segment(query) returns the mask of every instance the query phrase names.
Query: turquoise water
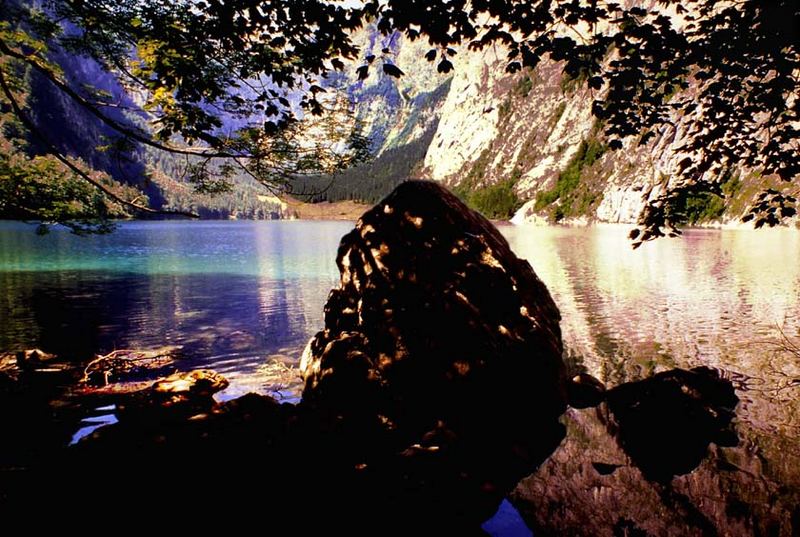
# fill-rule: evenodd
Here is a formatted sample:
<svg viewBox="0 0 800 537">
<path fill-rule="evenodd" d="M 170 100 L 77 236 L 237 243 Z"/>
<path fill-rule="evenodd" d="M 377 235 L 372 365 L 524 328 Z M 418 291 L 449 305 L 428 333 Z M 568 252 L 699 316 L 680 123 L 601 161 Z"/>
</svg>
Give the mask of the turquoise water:
<svg viewBox="0 0 800 537">
<path fill-rule="evenodd" d="M 282 222 L 125 222 L 113 235 L 76 237 L 61 229 L 39 238 L 28 225 L 5 222 L 0 225 L 0 351 L 37 347 L 80 361 L 118 349 L 142 349 L 176 346 L 182 347 L 181 369 L 211 367 L 226 375 L 232 383 L 225 396 L 232 397 L 249 391 L 270 392 L 269 383 L 275 372 L 265 368 L 272 362 L 296 362 L 305 343 L 322 325 L 322 311 L 328 292 L 339 281 L 334 259 L 339 240 L 353 225 L 342 222 L 323 223 L 286 221 Z"/>
<path fill-rule="evenodd" d="M 263 222 L 214 221 L 194 222 L 176 221 L 122 222 L 115 233 L 99 236 L 77 237 L 59 228 L 42 237 L 34 235 L 32 226 L 11 222 L 0 222 L 0 272 L 93 271 L 152 275 L 225 274 L 273 279 L 332 279 L 337 275 L 334 260 L 338 240 L 353 224 L 344 222 L 277 221 Z"/>
</svg>

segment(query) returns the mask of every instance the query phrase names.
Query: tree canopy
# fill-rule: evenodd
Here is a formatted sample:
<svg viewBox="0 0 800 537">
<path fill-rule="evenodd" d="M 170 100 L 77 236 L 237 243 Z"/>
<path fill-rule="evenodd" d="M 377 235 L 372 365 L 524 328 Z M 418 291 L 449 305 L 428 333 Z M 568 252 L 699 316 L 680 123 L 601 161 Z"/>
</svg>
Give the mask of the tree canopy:
<svg viewBox="0 0 800 537">
<path fill-rule="evenodd" d="M 535 67 L 543 58 L 562 62 L 564 72 L 585 81 L 596 92 L 592 112 L 600 119 L 611 148 L 618 149 L 632 140 L 644 144 L 660 130 L 681 120 L 686 136 L 676 180 L 665 194 L 649 203 L 631 237 L 636 243 L 677 231 L 670 217 L 672 208 L 692 192 L 719 192 L 729 168 L 741 165 L 792 183 L 800 174 L 800 90 L 800 5 L 794 0 L 664 0 L 629 4 L 594 0 L 387 0 L 361 2 L 324 0 L 52 0 L 35 9 L 4 0 L 0 37 L 0 103 L 24 123 L 30 123 L 21 105 L 23 88 L 15 85 L 22 72 L 33 71 L 115 130 L 117 145 L 139 144 L 190 157 L 191 171 L 200 188 L 224 188 L 226 178 L 238 168 L 272 187 L 288 188 L 294 176 L 306 173 L 330 173 L 364 157 L 362 140 L 355 122 L 323 121 L 334 106 L 348 106 L 323 87 L 326 74 L 345 68 L 345 62 L 359 62 L 358 75 L 365 79 L 372 68 L 400 78 L 404 71 L 387 48 L 380 57 L 365 54 L 353 45 L 353 32 L 372 21 L 382 33 L 400 32 L 409 40 L 425 39 L 431 47 L 424 57 L 444 73 L 458 68 L 458 46 L 479 49 L 496 44 L 507 50 L 507 72 Z M 91 57 L 139 95 L 148 114 L 141 126 L 121 124 L 105 111 L 112 103 L 90 88 L 73 86 L 50 57 L 56 49 Z M 796 197 L 779 190 L 764 191 L 746 216 L 758 226 L 773 225 L 796 213 Z M 304 118 L 321 118 L 312 128 Z"/>
</svg>

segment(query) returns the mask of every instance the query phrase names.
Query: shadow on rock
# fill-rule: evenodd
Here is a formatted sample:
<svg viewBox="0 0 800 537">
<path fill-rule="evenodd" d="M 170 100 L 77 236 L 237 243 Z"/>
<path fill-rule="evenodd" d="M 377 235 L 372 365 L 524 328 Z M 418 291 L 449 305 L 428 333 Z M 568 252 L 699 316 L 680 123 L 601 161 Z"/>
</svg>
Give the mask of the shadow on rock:
<svg viewBox="0 0 800 537">
<path fill-rule="evenodd" d="M 435 517 L 477 525 L 494 513 L 504 496 L 553 452 L 565 434 L 558 418 L 565 410 L 566 392 L 558 309 L 527 261 L 517 258 L 494 226 L 436 183 L 413 181 L 402 184 L 383 201 L 362 216 L 354 230 L 342 239 L 337 258 L 342 284 L 332 291 L 325 308 L 325 329 L 313 339 L 301 365 L 307 382 L 302 401 L 326 415 L 347 436 L 356 435 L 361 442 L 353 448 L 354 463 L 367 468 L 376 485 L 374 492 L 390 510 L 421 522 Z"/>
</svg>

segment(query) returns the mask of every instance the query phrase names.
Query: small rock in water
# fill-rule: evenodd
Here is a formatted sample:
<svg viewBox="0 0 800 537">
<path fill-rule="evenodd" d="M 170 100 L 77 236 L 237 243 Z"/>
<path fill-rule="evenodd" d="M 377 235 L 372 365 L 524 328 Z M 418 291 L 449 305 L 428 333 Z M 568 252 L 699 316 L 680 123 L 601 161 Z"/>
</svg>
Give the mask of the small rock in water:
<svg viewBox="0 0 800 537">
<path fill-rule="evenodd" d="M 228 387 L 228 381 L 222 375 L 210 370 L 197 370 L 176 373 L 156 382 L 149 388 L 132 393 L 118 404 L 117 415 L 120 421 L 139 421 L 173 419 L 184 419 L 197 414 L 208 412 L 214 405 L 213 394 Z"/>
<path fill-rule="evenodd" d="M 38 367 L 48 362 L 50 362 L 56 359 L 56 355 L 50 354 L 38 349 L 32 349 L 16 352 L 16 358 L 17 364 L 21 369 L 34 368 Z"/>
<path fill-rule="evenodd" d="M 574 408 L 581 409 L 594 407 L 600 404 L 604 398 L 606 389 L 603 383 L 591 375 L 584 373 L 580 373 L 572 378 L 568 386 L 569 405 Z"/>
<path fill-rule="evenodd" d="M 227 379 L 215 371 L 209 370 L 195 370 L 188 372 L 182 372 L 176 373 L 162 380 L 157 381 L 152 387 L 153 391 L 160 394 L 189 394 L 204 397 L 210 396 L 219 391 L 225 389 L 228 385 Z"/>
<path fill-rule="evenodd" d="M 652 481 L 667 483 L 674 477 L 694 470 L 706 456 L 710 442 L 725 446 L 737 445 L 738 440 L 732 420 L 739 400 L 730 381 L 720 378 L 718 371 L 703 366 L 689 370 L 676 369 L 658 374 L 645 380 L 623 384 L 607 392 L 607 403 L 612 421 L 609 425 L 623 450 L 640 469 L 645 477 Z"/>
</svg>

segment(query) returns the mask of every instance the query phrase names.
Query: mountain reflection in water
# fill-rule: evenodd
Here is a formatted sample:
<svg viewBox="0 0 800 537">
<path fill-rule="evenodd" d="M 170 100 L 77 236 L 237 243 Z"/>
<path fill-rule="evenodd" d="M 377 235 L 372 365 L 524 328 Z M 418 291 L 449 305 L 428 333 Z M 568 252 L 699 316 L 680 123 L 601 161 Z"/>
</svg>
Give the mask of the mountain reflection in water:
<svg viewBox="0 0 800 537">
<path fill-rule="evenodd" d="M 537 535 L 798 535 L 800 526 L 800 356 L 787 350 L 785 342 L 797 342 L 800 334 L 800 234 L 795 230 L 775 230 L 767 232 L 692 230 L 679 240 L 660 240 L 632 252 L 619 226 L 598 227 L 590 230 L 567 229 L 503 228 L 517 254 L 530 260 L 560 306 L 568 366 L 575 372 L 587 371 L 612 387 L 676 368 L 709 367 L 732 386 L 739 401 L 733 422 L 738 438 L 732 438 L 732 430 L 720 431 L 695 470 L 670 477 L 670 457 L 693 431 L 676 428 L 657 412 L 644 419 L 634 416 L 636 440 L 626 442 L 606 417 L 607 409 L 570 409 L 564 419 L 568 437 L 541 469 L 518 485 L 513 501 Z M 641 469 L 634 463 L 636 452 L 648 454 Z"/>
</svg>

